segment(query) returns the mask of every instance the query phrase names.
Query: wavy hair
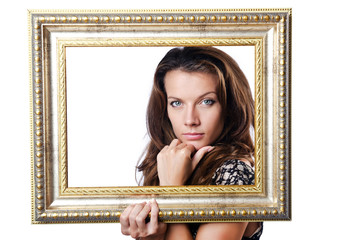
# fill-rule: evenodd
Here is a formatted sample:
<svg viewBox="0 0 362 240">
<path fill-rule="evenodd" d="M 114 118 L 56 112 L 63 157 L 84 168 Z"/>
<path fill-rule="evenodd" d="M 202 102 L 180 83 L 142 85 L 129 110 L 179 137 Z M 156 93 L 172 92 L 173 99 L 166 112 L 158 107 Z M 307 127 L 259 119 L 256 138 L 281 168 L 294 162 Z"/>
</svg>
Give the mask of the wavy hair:
<svg viewBox="0 0 362 240">
<path fill-rule="evenodd" d="M 167 95 L 164 84 L 164 79 L 167 72 L 174 70 L 181 70 L 187 72 L 200 72 L 212 74 L 218 76 L 217 96 L 222 106 L 222 114 L 224 118 L 224 126 L 221 134 L 213 144 L 215 148 L 203 157 L 188 180 L 186 184 L 197 185 L 205 185 L 210 184 L 213 173 L 227 160 L 234 159 L 243 159 L 249 161 L 253 166 L 254 144 L 250 132 L 251 127 L 254 127 L 254 103 L 249 84 L 244 74 L 234 59 L 224 52 L 214 47 L 183 47 L 171 49 L 164 57 L 159 64 L 155 72 L 153 86 L 147 109 L 147 127 L 150 141 L 145 152 L 144 158 L 137 167 L 138 171 L 142 172 L 143 178 L 143 185 L 148 186 L 154 186 L 159 185 L 157 169 L 157 156 L 164 146 L 169 144 L 176 136 L 173 131 L 172 126 L 167 113 Z"/>
</svg>

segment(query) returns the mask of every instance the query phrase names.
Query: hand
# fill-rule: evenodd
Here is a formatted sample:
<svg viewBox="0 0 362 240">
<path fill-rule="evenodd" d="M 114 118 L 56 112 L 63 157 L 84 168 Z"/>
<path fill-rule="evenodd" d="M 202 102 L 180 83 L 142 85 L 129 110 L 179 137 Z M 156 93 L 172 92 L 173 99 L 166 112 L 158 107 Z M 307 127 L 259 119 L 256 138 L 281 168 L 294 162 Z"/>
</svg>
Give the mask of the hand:
<svg viewBox="0 0 362 240">
<path fill-rule="evenodd" d="M 201 148 L 192 156 L 192 154 L 196 151 L 193 145 L 184 143 L 175 138 L 170 145 L 166 146 L 161 150 L 157 156 L 157 167 L 160 186 L 183 185 L 188 179 L 198 163 L 202 158 L 208 151 L 212 150 L 213 147 L 207 146 Z"/>
<path fill-rule="evenodd" d="M 158 221 L 159 208 L 156 201 L 152 200 L 151 202 L 131 205 L 126 208 L 122 214 L 120 218 L 121 230 L 124 235 L 131 235 L 132 238 L 139 238 L 151 240 L 163 240 L 168 226 L 164 223 Z M 146 218 L 148 217 L 149 213 L 151 213 L 150 220 L 149 222 L 146 222 Z"/>
</svg>

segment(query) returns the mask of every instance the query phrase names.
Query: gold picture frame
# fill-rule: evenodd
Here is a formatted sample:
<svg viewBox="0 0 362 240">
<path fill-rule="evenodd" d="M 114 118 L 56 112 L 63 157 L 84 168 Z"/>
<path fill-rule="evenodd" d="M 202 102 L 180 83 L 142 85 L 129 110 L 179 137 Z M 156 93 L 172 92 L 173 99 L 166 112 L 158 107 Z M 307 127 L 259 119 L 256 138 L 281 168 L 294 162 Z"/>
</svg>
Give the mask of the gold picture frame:
<svg viewBox="0 0 362 240">
<path fill-rule="evenodd" d="M 291 9 L 217 9 L 201 10 L 186 9 L 182 10 L 28 10 L 31 101 L 31 115 L 32 223 L 73 223 L 96 222 L 118 222 L 122 212 L 128 204 L 156 199 L 160 207 L 159 217 L 165 222 L 198 222 L 291 220 L 291 40 Z M 88 87 L 83 82 L 79 88 L 71 89 L 70 68 L 81 69 L 74 63 L 83 61 L 78 59 L 71 61 L 71 50 L 113 49 L 118 50 L 142 48 L 143 55 L 149 55 L 159 49 L 178 46 L 208 46 L 241 48 L 246 45 L 253 48 L 253 61 L 255 112 L 255 185 L 246 186 L 190 186 L 168 187 L 112 186 L 98 186 L 95 179 L 95 186 L 84 186 L 70 185 L 69 180 L 71 172 L 69 157 L 71 135 L 77 128 L 69 128 L 68 117 L 75 113 L 69 114 L 71 104 L 84 97 L 81 92 Z M 95 116 L 108 117 L 93 105 L 89 104 L 90 112 Z M 129 62 L 138 64 L 141 57 L 137 54 Z M 76 175 L 81 175 L 87 164 L 82 164 Z M 93 55 L 93 62 L 101 62 L 103 58 Z M 82 104 L 92 101 L 91 97 L 83 100 Z M 145 85 L 142 81 L 136 78 L 137 85 Z M 96 88 L 102 87 L 106 84 L 97 82 Z M 90 127 L 89 131 L 95 132 L 97 127 Z M 70 93 L 75 90 L 76 94 L 70 97 Z M 116 84 L 112 79 L 107 84 Z M 119 68 L 126 70 L 127 65 Z M 157 64 L 159 59 L 153 59 Z"/>
</svg>

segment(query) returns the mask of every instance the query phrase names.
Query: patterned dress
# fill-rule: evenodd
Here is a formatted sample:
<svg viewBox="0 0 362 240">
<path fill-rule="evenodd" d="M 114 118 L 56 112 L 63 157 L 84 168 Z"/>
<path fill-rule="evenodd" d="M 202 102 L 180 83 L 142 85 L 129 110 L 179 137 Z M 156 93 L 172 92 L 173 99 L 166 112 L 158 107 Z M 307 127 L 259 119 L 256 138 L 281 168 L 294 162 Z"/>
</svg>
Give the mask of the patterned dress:
<svg viewBox="0 0 362 240">
<path fill-rule="evenodd" d="M 254 169 L 244 162 L 240 160 L 234 159 L 225 162 L 216 170 L 212 178 L 212 185 L 253 185 L 255 180 L 254 175 Z"/>
<path fill-rule="evenodd" d="M 254 169 L 243 161 L 235 159 L 231 159 L 233 160 L 228 160 L 223 163 L 215 172 L 212 178 L 211 185 L 253 185 L 255 181 L 254 173 Z M 259 240 L 263 230 L 263 224 L 261 221 L 260 226 L 251 237 L 243 237 L 242 240 Z M 196 237 L 197 231 L 200 224 L 189 224 L 194 240 Z"/>
</svg>

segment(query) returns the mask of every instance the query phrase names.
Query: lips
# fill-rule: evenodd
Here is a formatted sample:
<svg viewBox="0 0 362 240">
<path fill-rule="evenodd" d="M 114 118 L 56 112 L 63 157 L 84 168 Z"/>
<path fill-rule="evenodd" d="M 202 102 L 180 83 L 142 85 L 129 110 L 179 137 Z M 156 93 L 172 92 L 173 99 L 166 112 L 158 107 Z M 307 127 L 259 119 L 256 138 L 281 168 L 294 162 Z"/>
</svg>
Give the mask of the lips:
<svg viewBox="0 0 362 240">
<path fill-rule="evenodd" d="M 205 133 L 185 133 L 182 135 L 186 138 L 185 139 L 190 141 L 194 140 L 198 140 L 202 138 L 203 138 L 204 134 Z"/>
</svg>

